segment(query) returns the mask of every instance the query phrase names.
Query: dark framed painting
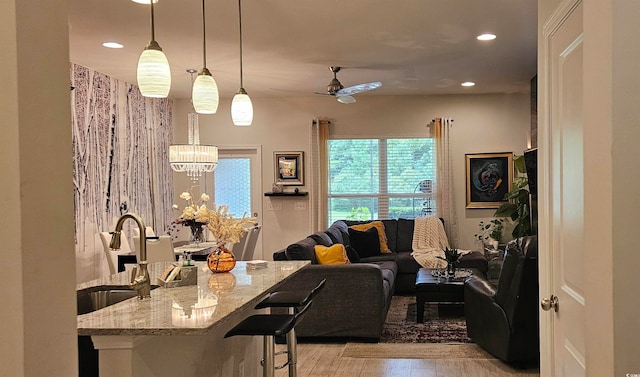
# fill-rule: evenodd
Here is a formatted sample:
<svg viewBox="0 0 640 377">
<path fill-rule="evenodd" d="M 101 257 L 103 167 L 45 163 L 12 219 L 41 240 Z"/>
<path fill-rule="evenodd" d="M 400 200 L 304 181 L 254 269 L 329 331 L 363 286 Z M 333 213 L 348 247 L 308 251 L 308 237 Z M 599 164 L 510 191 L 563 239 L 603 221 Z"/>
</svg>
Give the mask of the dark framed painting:
<svg viewBox="0 0 640 377">
<path fill-rule="evenodd" d="M 507 202 L 504 198 L 505 194 L 509 192 L 513 181 L 513 153 L 509 152 L 505 153 L 494 153 L 466 154 L 466 208 L 497 208 L 502 204 Z"/>
<path fill-rule="evenodd" d="M 300 186 L 304 185 L 304 152 L 300 151 L 295 152 L 274 152 L 275 172 L 275 183 L 281 185 Z"/>
</svg>

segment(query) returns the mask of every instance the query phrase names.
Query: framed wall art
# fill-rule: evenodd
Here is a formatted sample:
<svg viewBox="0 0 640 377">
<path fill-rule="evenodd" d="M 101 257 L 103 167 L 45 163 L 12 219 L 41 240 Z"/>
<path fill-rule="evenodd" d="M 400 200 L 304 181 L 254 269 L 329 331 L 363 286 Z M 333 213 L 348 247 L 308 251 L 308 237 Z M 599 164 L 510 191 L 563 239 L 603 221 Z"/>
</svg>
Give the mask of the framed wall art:
<svg viewBox="0 0 640 377">
<path fill-rule="evenodd" d="M 274 152 L 275 174 L 275 183 L 281 185 L 300 186 L 304 185 L 304 152 L 300 151 L 295 152 Z"/>
<path fill-rule="evenodd" d="M 509 152 L 505 153 L 496 153 L 466 154 L 466 208 L 497 208 L 504 203 L 507 202 L 504 198 L 505 194 L 510 191 L 513 179 L 513 153 Z"/>
</svg>

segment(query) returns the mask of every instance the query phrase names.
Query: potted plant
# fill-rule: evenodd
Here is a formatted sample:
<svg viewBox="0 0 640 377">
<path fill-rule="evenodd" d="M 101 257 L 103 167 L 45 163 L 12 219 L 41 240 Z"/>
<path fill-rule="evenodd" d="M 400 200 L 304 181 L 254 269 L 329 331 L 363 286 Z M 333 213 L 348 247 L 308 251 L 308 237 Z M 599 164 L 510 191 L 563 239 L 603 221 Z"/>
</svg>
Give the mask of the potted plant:
<svg viewBox="0 0 640 377">
<path fill-rule="evenodd" d="M 487 245 L 490 245 L 494 250 L 498 249 L 499 242 L 502 240 L 504 224 L 504 220 L 500 218 L 494 218 L 486 223 L 482 221 L 478 224 L 479 228 L 479 232 L 475 234 L 475 238 L 481 243 L 483 248 Z"/>
<path fill-rule="evenodd" d="M 517 238 L 525 236 L 531 235 L 530 206 L 528 186 L 528 180 L 526 176 L 525 164 L 523 155 L 519 156 L 515 156 L 513 160 L 518 173 L 525 175 L 514 178 L 511 189 L 505 196 L 504 199 L 510 202 L 501 205 L 493 215 L 497 217 L 509 217 L 515 224 L 512 234 L 513 238 Z"/>
</svg>

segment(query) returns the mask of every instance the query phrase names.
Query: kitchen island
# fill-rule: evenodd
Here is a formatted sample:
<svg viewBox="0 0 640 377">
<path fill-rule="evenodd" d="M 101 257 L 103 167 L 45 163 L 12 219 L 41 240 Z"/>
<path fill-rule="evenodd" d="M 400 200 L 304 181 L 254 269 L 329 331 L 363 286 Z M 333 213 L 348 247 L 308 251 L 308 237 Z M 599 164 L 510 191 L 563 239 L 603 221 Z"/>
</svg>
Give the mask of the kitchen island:
<svg viewBox="0 0 640 377">
<path fill-rule="evenodd" d="M 224 334 L 244 318 L 256 312 L 253 308 L 265 294 L 276 289 L 279 284 L 309 264 L 308 260 L 307 261 L 268 262 L 266 268 L 246 269 L 246 262 L 239 262 L 230 273 L 212 274 L 203 262 L 195 262 L 198 272 L 198 285 L 171 288 L 159 287 L 151 291 L 151 299 L 141 300 L 132 298 L 90 313 L 77 316 L 78 335 L 89 335 L 99 353 L 100 377 L 191 376 L 255 376 L 261 374 L 260 361 L 262 354 L 262 340 L 258 337 L 236 337 L 224 339 Z M 95 286 L 115 286 L 128 284 L 129 276 L 125 271 L 114 275 L 78 285 L 77 290 Z M 149 266 L 152 285 L 157 283 L 157 278 L 170 263 L 157 263 Z"/>
</svg>

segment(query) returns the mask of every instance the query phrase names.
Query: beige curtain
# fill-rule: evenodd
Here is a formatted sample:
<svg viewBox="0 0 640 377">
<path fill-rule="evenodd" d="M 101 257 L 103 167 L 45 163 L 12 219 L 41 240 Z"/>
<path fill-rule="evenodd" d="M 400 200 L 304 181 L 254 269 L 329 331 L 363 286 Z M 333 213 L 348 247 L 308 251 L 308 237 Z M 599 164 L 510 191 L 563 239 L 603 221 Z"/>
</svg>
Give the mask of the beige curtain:
<svg viewBox="0 0 640 377">
<path fill-rule="evenodd" d="M 453 120 L 449 118 L 436 118 L 433 124 L 433 133 L 436 139 L 437 157 L 437 179 L 436 200 L 438 216 L 444 219 L 446 232 L 449 240 L 449 244 L 455 247 L 459 246 L 458 239 L 458 228 L 456 212 L 455 199 L 452 149 L 450 137 L 451 129 L 453 125 Z"/>
<path fill-rule="evenodd" d="M 328 174 L 327 146 L 329 134 L 329 129 L 330 121 L 326 120 L 313 120 L 312 127 L 310 147 L 311 153 L 310 163 L 311 173 L 309 178 L 310 182 L 310 224 L 312 233 L 327 228 L 327 196 Z"/>
</svg>

